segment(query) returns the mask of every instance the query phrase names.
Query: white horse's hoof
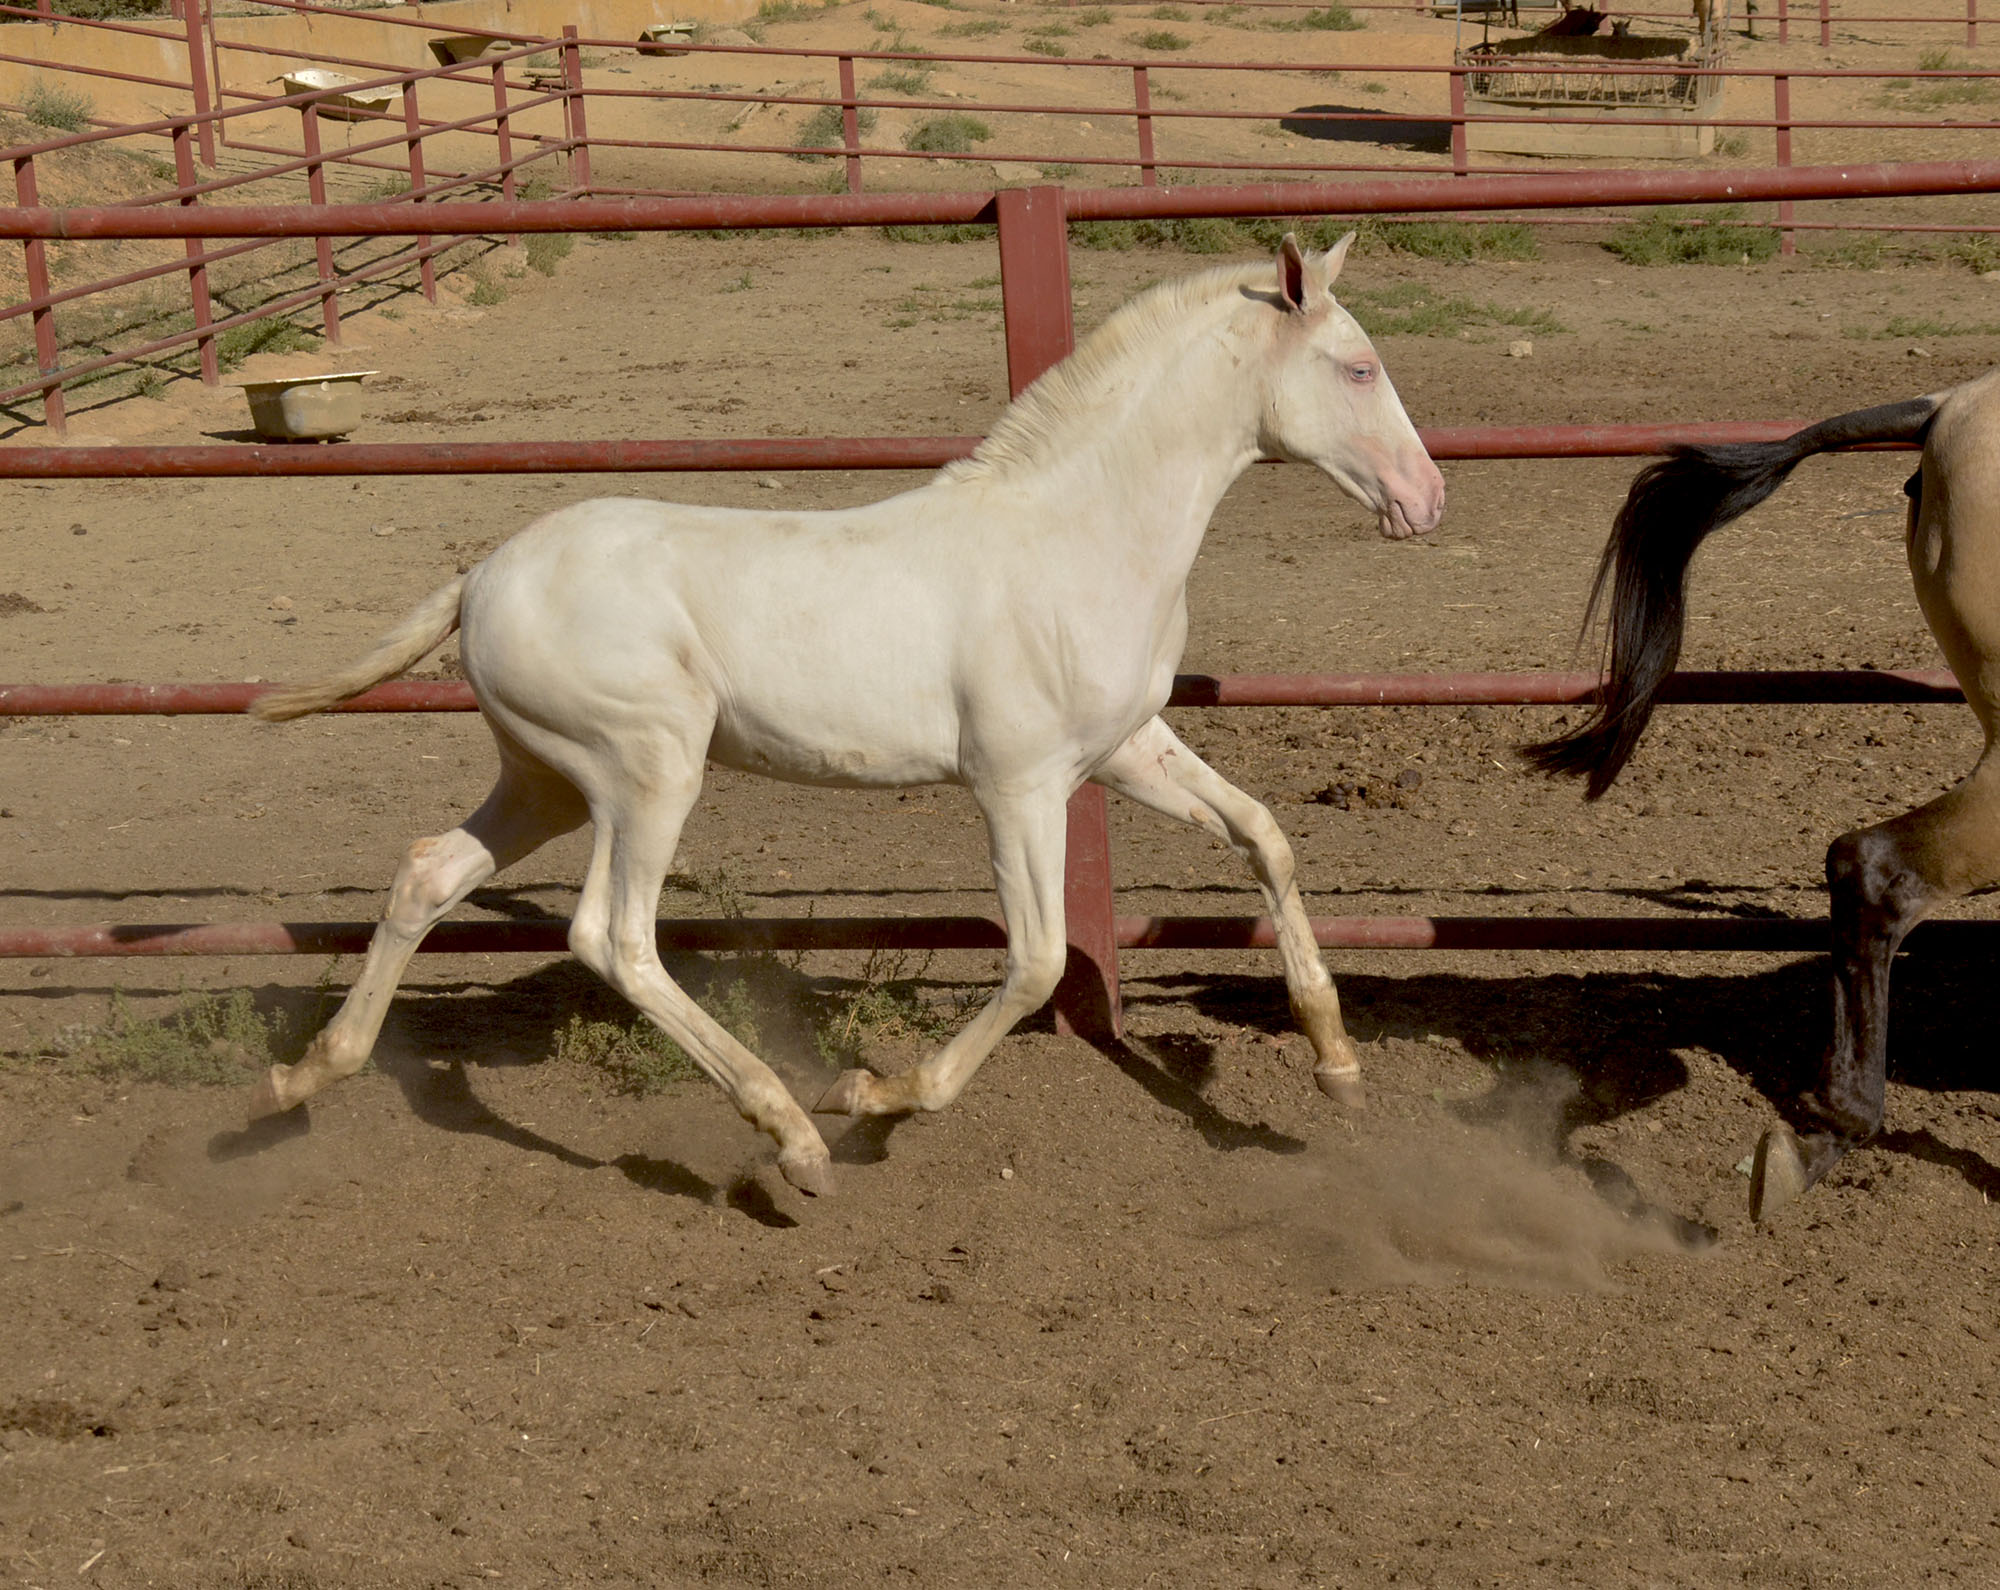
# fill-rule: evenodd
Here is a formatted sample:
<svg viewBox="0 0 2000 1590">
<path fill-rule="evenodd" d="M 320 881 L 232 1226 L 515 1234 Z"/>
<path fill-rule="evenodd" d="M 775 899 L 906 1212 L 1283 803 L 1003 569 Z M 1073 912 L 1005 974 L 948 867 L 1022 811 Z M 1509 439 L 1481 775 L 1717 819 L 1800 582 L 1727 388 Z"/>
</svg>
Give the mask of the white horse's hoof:
<svg viewBox="0 0 2000 1590">
<path fill-rule="evenodd" d="M 819 1198 L 830 1197 L 834 1190 L 830 1157 L 823 1148 L 817 1155 L 794 1158 L 781 1157 L 777 1162 L 780 1173 L 787 1183 L 806 1195 Z"/>
<path fill-rule="evenodd" d="M 857 1068 L 843 1071 L 814 1106 L 814 1113 L 862 1116 L 877 1113 L 875 1091 L 878 1079 L 869 1071 Z"/>
<path fill-rule="evenodd" d="M 1788 1127 L 1779 1122 L 1760 1137 L 1753 1160 L 1750 1193 L 1750 1213 L 1754 1222 L 1762 1223 L 1798 1196 L 1808 1185 L 1806 1168 L 1795 1137 Z"/>
<path fill-rule="evenodd" d="M 288 1073 L 288 1067 L 274 1066 L 253 1086 L 247 1105 L 247 1121 L 253 1123 L 264 1118 L 282 1113 L 294 1106 L 283 1098 L 282 1084 Z"/>
<path fill-rule="evenodd" d="M 1325 1096 L 1345 1109 L 1356 1111 L 1364 1110 L 1366 1106 L 1365 1086 L 1359 1069 L 1316 1069 L 1313 1074 L 1316 1085 Z"/>
</svg>

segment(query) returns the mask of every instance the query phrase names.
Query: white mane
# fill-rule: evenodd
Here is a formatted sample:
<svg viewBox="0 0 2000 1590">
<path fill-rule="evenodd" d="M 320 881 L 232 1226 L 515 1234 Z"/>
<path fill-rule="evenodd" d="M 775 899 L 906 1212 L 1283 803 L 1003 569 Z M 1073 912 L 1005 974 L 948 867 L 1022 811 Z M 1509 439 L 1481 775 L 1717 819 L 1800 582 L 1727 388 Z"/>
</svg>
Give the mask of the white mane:
<svg viewBox="0 0 2000 1590">
<path fill-rule="evenodd" d="M 1068 357 L 1046 372 L 1006 408 L 972 456 L 944 465 L 938 480 L 963 480 L 1001 477 L 1041 463 L 1044 448 L 1094 410 L 1111 384 L 1111 376 L 1135 357 L 1177 330 L 1184 334 L 1189 316 L 1251 286 L 1274 287 L 1270 262 L 1218 266 L 1204 272 L 1158 285 L 1120 307 Z"/>
</svg>

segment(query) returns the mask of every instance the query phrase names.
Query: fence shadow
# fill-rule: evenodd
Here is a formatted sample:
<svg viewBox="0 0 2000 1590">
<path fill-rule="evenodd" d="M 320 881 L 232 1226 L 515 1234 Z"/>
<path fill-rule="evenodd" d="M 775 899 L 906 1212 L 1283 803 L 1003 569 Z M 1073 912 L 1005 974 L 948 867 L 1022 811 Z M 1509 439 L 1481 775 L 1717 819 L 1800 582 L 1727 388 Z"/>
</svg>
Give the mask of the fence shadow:
<svg viewBox="0 0 2000 1590">
<path fill-rule="evenodd" d="M 1384 120 L 1380 109 L 1347 104 L 1328 103 L 1300 106 L 1278 119 L 1281 130 L 1320 142 L 1369 144 L 1427 153 L 1450 153 L 1452 122 L 1406 119 Z"/>
</svg>

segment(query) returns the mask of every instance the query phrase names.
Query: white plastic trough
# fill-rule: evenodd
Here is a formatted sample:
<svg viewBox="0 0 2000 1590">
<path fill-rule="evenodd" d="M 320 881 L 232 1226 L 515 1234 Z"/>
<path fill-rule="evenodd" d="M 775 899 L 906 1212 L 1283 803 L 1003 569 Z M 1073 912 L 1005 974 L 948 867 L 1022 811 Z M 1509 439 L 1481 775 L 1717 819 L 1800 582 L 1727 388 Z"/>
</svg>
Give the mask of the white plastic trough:
<svg viewBox="0 0 2000 1590">
<path fill-rule="evenodd" d="M 307 67 L 283 75 L 279 80 L 287 96 L 317 91 L 323 95 L 315 107 L 320 115 L 334 119 L 353 120 L 388 112 L 397 101 L 398 92 L 393 86 L 373 87 L 354 92 L 348 91 L 361 80 L 323 68 Z"/>
<path fill-rule="evenodd" d="M 346 435 L 362 422 L 361 382 L 377 371 L 370 370 L 242 382 L 253 426 L 262 438 L 279 441 L 326 440 Z"/>
<path fill-rule="evenodd" d="M 442 36 L 429 39 L 428 47 L 440 66 L 450 66 L 478 60 L 487 55 L 505 53 L 520 48 L 533 41 L 480 35 L 476 36 Z"/>
<path fill-rule="evenodd" d="M 685 56 L 688 52 L 685 46 L 693 41 L 696 24 L 690 21 L 674 21 L 650 25 L 641 29 L 638 53 L 659 56 Z"/>
</svg>

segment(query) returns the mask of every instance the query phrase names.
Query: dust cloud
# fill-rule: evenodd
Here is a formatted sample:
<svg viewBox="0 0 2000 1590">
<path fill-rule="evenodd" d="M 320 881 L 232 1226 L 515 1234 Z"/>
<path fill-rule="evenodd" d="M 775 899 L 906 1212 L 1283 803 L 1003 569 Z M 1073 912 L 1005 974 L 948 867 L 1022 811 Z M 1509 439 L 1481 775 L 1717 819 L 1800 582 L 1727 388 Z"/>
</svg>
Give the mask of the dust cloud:
<svg viewBox="0 0 2000 1590">
<path fill-rule="evenodd" d="M 1597 1178 L 1562 1148 L 1566 1107 L 1575 1089 L 1569 1079 L 1542 1078 L 1468 1104 L 1428 1111 L 1422 1121 L 1365 1116 L 1300 1155 L 1259 1172 L 1244 1190 L 1238 1230 L 1284 1264 L 1299 1284 L 1345 1290 L 1388 1286 L 1469 1284 L 1563 1291 L 1612 1289 L 1612 1265 L 1643 1255 L 1688 1254 L 1707 1246 L 1708 1233 L 1668 1211 L 1647 1205 L 1619 1172 L 1603 1166 Z"/>
</svg>

